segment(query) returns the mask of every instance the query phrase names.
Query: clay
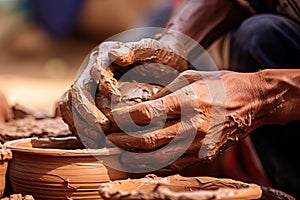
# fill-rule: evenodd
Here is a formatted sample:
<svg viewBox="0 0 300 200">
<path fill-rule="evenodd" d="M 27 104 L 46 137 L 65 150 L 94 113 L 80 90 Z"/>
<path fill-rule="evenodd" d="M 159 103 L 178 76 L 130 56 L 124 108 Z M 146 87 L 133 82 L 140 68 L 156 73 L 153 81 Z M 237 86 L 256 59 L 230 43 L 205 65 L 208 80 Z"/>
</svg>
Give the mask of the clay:
<svg viewBox="0 0 300 200">
<path fill-rule="evenodd" d="M 14 158 L 10 163 L 9 172 L 9 177 L 13 188 L 16 193 L 27 194 L 33 195 L 35 199 L 41 200 L 84 199 L 101 199 L 98 190 L 99 186 L 103 183 L 114 180 L 119 180 L 128 178 L 128 174 L 122 171 L 118 171 L 107 166 L 105 162 L 122 169 L 118 159 L 120 152 L 118 149 L 108 148 L 90 150 L 83 148 L 82 144 L 74 137 L 66 137 L 64 138 L 57 138 L 53 139 L 45 138 L 38 139 L 34 138 L 21 139 L 12 141 L 5 143 L 5 146 L 13 152 Z"/>
<path fill-rule="evenodd" d="M 83 129 L 90 129 L 99 130 L 99 124 L 102 131 L 106 133 L 114 132 L 119 130 L 111 116 L 111 101 L 114 107 L 118 107 L 126 105 L 131 105 L 148 100 L 162 88 L 157 85 L 147 84 L 143 85 L 133 80 L 124 83 L 117 81 L 127 70 L 135 68 L 142 63 L 147 63 L 147 65 L 143 66 L 138 74 L 144 78 L 147 77 L 156 78 L 158 77 L 164 81 L 168 79 L 170 81 L 179 74 L 177 73 L 187 69 L 187 63 L 184 57 L 179 56 L 168 46 L 156 40 L 150 39 L 144 39 L 140 41 L 131 43 L 111 42 L 104 42 L 91 52 L 88 58 L 82 63 L 86 67 L 75 81 L 68 92 L 61 99 L 59 105 L 59 109 L 64 120 L 70 127 L 71 132 L 78 137 L 86 138 L 91 141 L 92 145 L 101 147 L 101 140 L 88 132 L 78 135 L 74 122 L 74 113 L 79 115 L 81 120 L 85 120 L 88 125 Z M 92 93 L 97 89 L 97 94 Z M 95 89 L 94 85 L 99 87 Z M 164 67 L 165 64 L 169 67 Z"/>
<path fill-rule="evenodd" d="M 120 82 L 118 83 L 119 87 L 120 94 L 121 94 L 120 98 L 114 98 L 109 101 L 109 99 L 104 95 L 98 91 L 96 94 L 96 104 L 99 109 L 109 118 L 111 122 L 111 128 L 104 133 L 119 132 L 121 131 L 116 124 L 111 114 L 112 108 L 118 108 L 120 107 L 133 105 L 138 103 L 144 101 L 148 100 L 150 97 L 158 93 L 162 87 L 158 85 L 150 84 L 139 83 L 134 81 L 130 82 Z"/>
<path fill-rule="evenodd" d="M 119 87 L 121 94 L 121 103 L 123 102 L 127 105 L 133 105 L 140 102 L 149 100 L 149 98 L 158 93 L 162 88 L 162 86 L 151 84 L 144 83 L 140 83 L 133 81 L 131 82 L 121 82 L 119 83 Z"/>
<path fill-rule="evenodd" d="M 3 195 L 6 187 L 6 174 L 8 166 L 9 161 L 12 159 L 12 154 L 11 150 L 8 149 L 0 143 L 0 198 Z"/>
<path fill-rule="evenodd" d="M 2 143 L 16 139 L 34 137 L 58 137 L 67 136 L 71 135 L 71 133 L 68 128 L 68 127 L 61 118 L 49 118 L 39 119 L 39 120 L 32 116 L 29 116 L 22 119 L 18 119 L 0 123 L 0 140 Z"/>
<path fill-rule="evenodd" d="M 99 192 L 104 199 L 116 200 L 119 199 L 126 200 L 137 199 L 149 199 L 153 200 L 158 199 L 170 199 L 174 200 L 179 199 L 201 200 L 218 199 L 259 199 L 263 193 L 259 185 L 246 183 L 229 179 L 221 179 L 210 177 L 184 177 L 179 175 L 175 175 L 164 177 L 158 177 L 154 175 L 148 175 L 144 178 L 138 179 L 130 179 L 118 181 L 115 181 L 101 185 Z"/>
<path fill-rule="evenodd" d="M 8 197 L 1 198 L 0 200 L 34 200 L 33 196 L 31 195 L 27 195 L 23 196 L 22 194 L 13 194 Z"/>
<path fill-rule="evenodd" d="M 92 147 L 101 147 L 106 146 L 101 144 L 103 140 L 99 142 L 98 138 L 94 136 L 95 131 L 100 129 L 104 131 L 108 130 L 110 127 L 110 120 L 103 114 L 101 110 L 96 107 L 95 98 L 95 92 L 98 86 L 102 86 L 100 88 L 104 95 L 109 99 L 113 96 L 118 96 L 119 92 L 117 88 L 117 82 L 114 78 L 111 70 L 108 66 L 110 62 L 107 54 L 110 49 L 119 46 L 119 42 L 106 42 L 101 44 L 98 48 L 91 52 L 83 64 L 86 67 L 75 81 L 67 92 L 63 94 L 58 104 L 59 109 L 58 109 L 63 119 L 70 127 L 71 132 L 79 138 L 87 140 L 84 142 L 87 143 Z M 84 130 L 82 135 L 82 130 L 75 130 L 79 127 Z M 77 125 L 84 119 L 83 125 Z M 78 119 L 74 119 L 75 115 Z M 84 131 L 86 130 L 92 130 L 90 131 Z"/>
<path fill-rule="evenodd" d="M 118 82 L 115 78 L 115 70 L 112 65 L 111 61 L 108 55 L 111 50 L 112 49 L 116 48 L 120 48 L 120 47 L 122 43 L 120 42 L 105 42 L 101 44 L 100 44 L 96 53 L 96 57 L 94 61 L 90 59 L 92 66 L 90 72 L 92 79 L 96 82 L 98 86 L 100 91 L 109 99 L 111 99 L 113 95 L 114 96 L 120 96 L 120 93 L 118 89 Z"/>
</svg>

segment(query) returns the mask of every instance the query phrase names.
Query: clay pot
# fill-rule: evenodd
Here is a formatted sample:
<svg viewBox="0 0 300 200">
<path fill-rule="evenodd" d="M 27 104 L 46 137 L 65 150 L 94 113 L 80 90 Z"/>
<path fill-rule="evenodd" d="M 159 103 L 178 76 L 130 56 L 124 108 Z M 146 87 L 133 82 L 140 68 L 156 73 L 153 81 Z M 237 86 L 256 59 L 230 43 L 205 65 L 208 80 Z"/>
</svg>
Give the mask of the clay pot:
<svg viewBox="0 0 300 200">
<path fill-rule="evenodd" d="M 121 168 L 118 158 L 120 152 L 116 149 L 107 149 L 107 148 L 90 151 L 84 148 L 80 142 L 74 137 L 52 139 L 48 138 L 39 139 L 35 138 L 21 139 L 10 141 L 4 145 L 13 151 L 14 157 L 11 161 L 9 169 L 9 176 L 15 193 L 30 194 L 37 200 L 81 199 L 101 199 L 97 189 L 102 183 L 114 180 L 124 179 L 128 177 L 127 173 L 115 170 L 105 165 L 108 161 L 112 167 L 118 165 L 118 169 L 122 169 Z"/>
<path fill-rule="evenodd" d="M 262 191 L 260 186 L 230 179 L 221 179 L 210 177 L 185 177 L 178 175 L 173 175 L 165 177 L 158 177 L 154 175 L 149 175 L 144 178 L 138 179 L 130 179 L 118 181 L 115 181 L 101 185 L 99 192 L 104 199 L 116 200 L 120 199 L 125 200 L 149 199 L 154 200 L 170 200 L 168 199 L 177 200 L 183 199 L 188 200 L 208 200 L 210 199 L 227 200 L 241 199 L 246 200 L 260 199 Z"/>
<path fill-rule="evenodd" d="M 6 184 L 6 174 L 8 166 L 8 161 L 12 159 L 12 154 L 11 150 L 7 149 L 0 143 L 0 199 L 3 196 Z"/>
</svg>

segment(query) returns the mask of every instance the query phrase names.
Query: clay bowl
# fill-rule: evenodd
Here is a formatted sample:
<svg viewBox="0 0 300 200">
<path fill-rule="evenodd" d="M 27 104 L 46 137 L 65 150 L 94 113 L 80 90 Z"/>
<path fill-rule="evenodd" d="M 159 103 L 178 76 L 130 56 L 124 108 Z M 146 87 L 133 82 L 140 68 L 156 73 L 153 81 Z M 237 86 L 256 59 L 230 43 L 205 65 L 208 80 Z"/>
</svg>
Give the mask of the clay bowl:
<svg viewBox="0 0 300 200">
<path fill-rule="evenodd" d="M 108 181 L 128 178 L 127 173 L 115 170 L 105 165 L 108 161 L 112 167 L 118 165 L 117 169 L 121 169 L 118 157 L 120 152 L 116 149 L 110 148 L 106 148 L 90 151 L 84 148 L 80 142 L 74 137 L 66 137 L 53 139 L 47 138 L 40 139 L 36 138 L 21 139 L 10 141 L 4 144 L 7 148 L 12 150 L 14 156 L 10 163 L 9 172 L 9 176 L 14 192 L 33 195 L 36 200 L 85 199 L 101 199 L 98 189 L 101 184 Z"/>
<path fill-rule="evenodd" d="M 130 179 L 118 181 L 114 181 L 100 185 L 99 192 L 104 199 L 117 200 L 117 199 L 128 200 L 147 199 L 151 200 L 166 199 L 179 200 L 183 199 L 190 200 L 208 200 L 212 199 L 225 200 L 244 199 L 242 200 L 253 199 L 258 199 L 261 197 L 262 193 L 261 187 L 255 184 L 250 184 L 230 179 L 221 179 L 210 177 L 185 177 L 178 175 L 173 175 L 165 177 L 158 177 L 154 175 L 149 175 L 144 178 L 138 179 Z"/>
</svg>

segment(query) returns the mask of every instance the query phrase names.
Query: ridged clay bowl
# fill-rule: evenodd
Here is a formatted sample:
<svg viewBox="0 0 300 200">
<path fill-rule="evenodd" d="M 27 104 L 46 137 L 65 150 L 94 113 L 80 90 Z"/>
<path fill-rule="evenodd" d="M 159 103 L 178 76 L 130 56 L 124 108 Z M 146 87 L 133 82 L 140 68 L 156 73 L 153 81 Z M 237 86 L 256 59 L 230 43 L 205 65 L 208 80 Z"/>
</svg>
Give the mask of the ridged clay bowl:
<svg viewBox="0 0 300 200">
<path fill-rule="evenodd" d="M 127 173 L 111 168 L 104 164 L 109 162 L 109 166 L 118 166 L 118 170 L 121 168 L 118 158 L 120 152 L 116 149 L 110 148 L 106 148 L 90 151 L 84 148 L 80 142 L 74 137 L 67 137 L 54 139 L 46 138 L 40 139 L 36 138 L 20 139 L 7 142 L 4 145 L 13 152 L 14 157 L 11 161 L 9 169 L 9 176 L 14 192 L 33 195 L 36 200 L 85 199 L 101 199 L 98 190 L 99 186 L 103 183 L 114 180 L 118 180 L 128 178 Z"/>
<path fill-rule="evenodd" d="M 104 200 L 136 200 L 140 199 L 147 200 L 210 200 L 266 200 L 296 200 L 294 197 L 282 191 L 271 188 L 263 187 L 253 183 L 246 183 L 244 182 L 226 178 L 219 178 L 202 176 L 194 177 L 185 177 L 178 174 L 163 177 L 159 177 L 153 174 L 149 174 L 143 178 L 112 181 L 102 184 L 99 189 L 99 192 Z"/>
<path fill-rule="evenodd" d="M 222 179 L 211 177 L 184 177 L 177 174 L 165 177 L 158 177 L 154 175 L 147 175 L 146 177 L 139 179 L 128 179 L 106 183 L 100 186 L 99 192 L 104 199 L 115 200 L 135 200 L 139 199 L 150 200 L 179 200 L 183 199 L 188 200 L 209 200 L 213 199 L 224 200 L 236 200 L 234 199 L 242 200 L 258 199 L 261 197 L 262 193 L 261 187 L 255 184 L 250 184 L 230 179 Z"/>
</svg>

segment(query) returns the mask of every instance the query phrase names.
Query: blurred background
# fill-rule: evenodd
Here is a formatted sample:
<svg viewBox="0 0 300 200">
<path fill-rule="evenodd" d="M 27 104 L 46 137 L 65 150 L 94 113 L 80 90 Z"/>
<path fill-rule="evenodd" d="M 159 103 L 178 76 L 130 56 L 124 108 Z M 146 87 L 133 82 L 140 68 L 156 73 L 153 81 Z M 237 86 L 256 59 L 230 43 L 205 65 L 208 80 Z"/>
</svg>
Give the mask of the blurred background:
<svg viewBox="0 0 300 200">
<path fill-rule="evenodd" d="M 170 4 L 170 0 L 53 0 L 0 0 L 0 89 L 7 97 L 11 105 L 18 104 L 52 115 L 54 112 L 56 103 L 60 97 L 69 87 L 75 79 L 77 71 L 86 55 L 97 45 L 109 37 L 126 30 L 137 27 L 152 24 L 151 20 L 157 20 L 153 23 L 157 25 L 165 20 L 151 14 L 160 9 L 167 8 Z M 166 16 L 170 15 L 164 11 Z"/>
</svg>

